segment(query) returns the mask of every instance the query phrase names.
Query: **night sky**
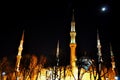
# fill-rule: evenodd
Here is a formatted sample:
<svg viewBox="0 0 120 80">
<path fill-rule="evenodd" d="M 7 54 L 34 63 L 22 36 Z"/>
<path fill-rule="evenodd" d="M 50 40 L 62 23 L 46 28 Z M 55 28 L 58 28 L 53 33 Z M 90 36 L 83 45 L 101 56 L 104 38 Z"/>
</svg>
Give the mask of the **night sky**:
<svg viewBox="0 0 120 80">
<path fill-rule="evenodd" d="M 18 51 L 18 47 L 20 42 L 23 29 L 25 30 L 25 37 L 23 51 L 22 55 L 29 53 L 30 54 L 34 54 L 38 55 L 38 56 L 42 54 L 46 56 L 50 59 L 56 54 L 57 41 L 59 40 L 60 48 L 60 55 L 61 55 L 67 58 L 68 63 L 70 50 L 69 46 L 70 40 L 70 30 L 71 26 L 70 26 L 72 15 L 73 8 L 75 12 L 74 12 L 76 24 L 76 29 L 77 37 L 76 35 L 77 51 L 77 56 L 78 58 L 84 54 L 84 52 L 87 52 L 87 55 L 93 58 L 97 57 L 97 28 L 99 31 L 102 49 L 103 59 L 106 63 L 110 60 L 110 56 L 109 45 L 111 42 L 116 61 L 116 63 L 119 63 L 118 60 L 120 52 L 119 42 L 118 37 L 115 36 L 118 35 L 118 31 L 116 27 L 117 26 L 113 26 L 112 13 L 112 0 L 78 0 L 80 1 L 66 0 L 63 1 L 59 0 L 55 0 L 57 1 L 49 0 L 51 1 L 35 2 L 25 2 L 7 3 L 6 2 L 4 6 L 2 6 L 1 13 L 1 22 L 0 27 L 1 25 L 0 34 L 0 38 L 1 36 L 0 43 L 0 50 L 1 58 L 4 56 L 8 56 L 13 57 L 11 56 L 16 56 Z M 105 12 L 100 9 L 105 6 L 106 8 Z M 119 68 L 118 64 L 117 65 Z"/>
</svg>

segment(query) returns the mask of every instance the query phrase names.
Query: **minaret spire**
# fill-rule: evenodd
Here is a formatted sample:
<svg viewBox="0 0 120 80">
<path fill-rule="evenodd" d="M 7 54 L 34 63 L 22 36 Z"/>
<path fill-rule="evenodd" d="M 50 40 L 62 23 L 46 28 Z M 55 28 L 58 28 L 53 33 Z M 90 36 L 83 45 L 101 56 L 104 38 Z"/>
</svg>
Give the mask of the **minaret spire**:
<svg viewBox="0 0 120 80">
<path fill-rule="evenodd" d="M 76 43 L 75 39 L 76 35 L 75 28 L 75 19 L 74 14 L 74 10 L 73 8 L 73 12 L 71 24 L 71 30 L 70 34 L 71 38 L 71 43 Z"/>
<path fill-rule="evenodd" d="M 75 21 L 74 10 L 73 8 L 72 19 L 72 21 Z"/>
<path fill-rule="evenodd" d="M 17 58 L 16 67 L 16 71 L 19 72 L 20 62 L 22 55 L 23 46 L 24 38 L 24 32 L 23 30 L 22 36 L 18 50 Z"/>
<path fill-rule="evenodd" d="M 71 36 L 70 45 L 71 50 L 70 57 L 70 65 L 73 67 L 77 66 L 76 65 L 76 37 L 75 24 L 75 19 L 74 14 L 74 10 L 73 8 L 72 19 L 71 23 L 71 27 L 70 38 Z"/>
<path fill-rule="evenodd" d="M 110 43 L 110 50 L 111 58 L 112 70 L 116 69 L 115 68 L 115 64 L 114 57 L 112 49 L 112 45 Z"/>
<path fill-rule="evenodd" d="M 57 51 L 56 56 L 58 59 L 59 55 L 59 39 L 57 45 Z"/>
<path fill-rule="evenodd" d="M 113 55 L 112 46 L 110 42 L 110 51 L 111 57 L 115 56 Z"/>
<path fill-rule="evenodd" d="M 98 53 L 99 59 L 98 60 L 102 62 L 103 60 L 102 59 L 101 46 L 100 42 L 99 33 L 97 29 L 97 43 Z"/>
<path fill-rule="evenodd" d="M 97 42 L 98 54 L 97 53 L 98 57 L 98 66 L 99 72 L 98 70 L 99 75 L 98 79 L 99 77 L 99 80 L 101 80 L 101 76 L 100 78 L 102 65 L 103 60 L 102 59 L 101 46 L 100 42 L 99 33 L 97 29 Z"/>
<path fill-rule="evenodd" d="M 74 8 L 73 10 L 72 16 L 71 27 L 71 31 L 75 31 L 75 19 L 74 12 Z"/>
<path fill-rule="evenodd" d="M 58 39 L 57 48 L 56 58 L 57 60 L 57 66 L 59 66 L 59 41 Z"/>
<path fill-rule="evenodd" d="M 23 30 L 22 37 L 20 43 L 18 50 L 18 55 L 21 55 L 22 53 L 23 48 L 24 36 L 24 32 Z"/>
<path fill-rule="evenodd" d="M 115 67 L 116 69 L 114 57 L 112 49 L 112 45 L 110 43 L 110 48 L 111 60 L 112 69 L 114 77 L 113 79 L 117 80 L 115 79 L 117 74 L 116 73 Z"/>
</svg>

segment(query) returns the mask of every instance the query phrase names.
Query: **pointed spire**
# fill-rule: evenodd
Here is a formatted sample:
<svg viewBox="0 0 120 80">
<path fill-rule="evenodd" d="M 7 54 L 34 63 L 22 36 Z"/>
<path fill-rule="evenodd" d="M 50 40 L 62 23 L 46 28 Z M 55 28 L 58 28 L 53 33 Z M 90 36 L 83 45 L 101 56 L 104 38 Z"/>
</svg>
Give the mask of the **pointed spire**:
<svg viewBox="0 0 120 80">
<path fill-rule="evenodd" d="M 22 35 L 22 36 L 18 50 L 17 60 L 16 63 L 16 71 L 19 72 L 20 62 L 22 55 L 23 46 L 24 38 L 24 29 Z"/>
<path fill-rule="evenodd" d="M 97 41 L 99 38 L 99 32 L 97 28 Z"/>
<path fill-rule="evenodd" d="M 98 28 L 97 30 L 97 48 L 100 49 L 101 47 L 99 35 Z"/>
<path fill-rule="evenodd" d="M 100 51 L 99 53 L 101 53 L 101 49 L 100 50 L 101 47 L 99 34 L 98 29 L 97 30 L 97 45 L 98 51 Z"/>
<path fill-rule="evenodd" d="M 110 45 L 110 52 L 111 56 L 115 56 L 113 54 L 111 42 Z"/>
<path fill-rule="evenodd" d="M 98 60 L 102 62 L 103 61 L 102 58 L 101 47 L 99 35 L 98 28 L 97 31 L 97 43 L 98 53 L 99 59 Z"/>
<path fill-rule="evenodd" d="M 72 17 L 72 21 L 75 21 L 74 13 L 74 9 L 73 8 Z"/>
<path fill-rule="evenodd" d="M 99 34 L 98 28 L 97 30 L 97 44 L 100 45 L 100 41 Z"/>
<path fill-rule="evenodd" d="M 19 49 L 18 51 L 18 55 L 21 55 L 22 53 L 23 48 L 24 36 L 24 29 L 22 35 L 22 36 L 19 47 L 18 49 Z"/>
<path fill-rule="evenodd" d="M 58 39 L 57 47 L 57 51 L 56 55 L 57 61 L 57 66 L 59 66 L 59 41 Z"/>
<path fill-rule="evenodd" d="M 74 12 L 74 8 L 73 10 L 72 16 L 71 27 L 71 31 L 75 31 L 75 21 Z"/>
<path fill-rule="evenodd" d="M 116 66 L 113 53 L 112 48 L 112 46 L 110 42 L 110 49 L 111 59 L 112 69 L 115 73 L 115 70 L 113 70 L 117 67 Z"/>
<path fill-rule="evenodd" d="M 25 33 L 24 29 L 22 35 L 22 40 L 24 40 L 24 31 Z"/>
<path fill-rule="evenodd" d="M 59 39 L 57 45 L 57 51 L 56 56 L 58 59 L 59 53 Z"/>
</svg>

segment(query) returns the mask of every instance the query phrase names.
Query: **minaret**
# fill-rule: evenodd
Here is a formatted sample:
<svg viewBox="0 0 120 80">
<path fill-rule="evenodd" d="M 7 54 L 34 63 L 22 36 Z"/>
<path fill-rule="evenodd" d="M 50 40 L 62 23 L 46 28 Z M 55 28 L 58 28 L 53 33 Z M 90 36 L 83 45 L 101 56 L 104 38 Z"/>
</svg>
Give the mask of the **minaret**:
<svg viewBox="0 0 120 80">
<path fill-rule="evenodd" d="M 97 53 L 98 57 L 98 61 L 99 67 L 98 65 L 99 69 L 99 80 L 101 80 L 100 76 L 101 72 L 101 68 L 102 64 L 101 63 L 103 62 L 102 58 L 101 47 L 99 35 L 98 30 L 97 31 L 97 42 L 98 54 Z"/>
<path fill-rule="evenodd" d="M 18 47 L 18 52 L 16 64 L 16 71 L 19 72 L 20 62 L 22 55 L 21 56 L 23 48 L 24 36 L 24 32 L 23 30 L 22 37 L 22 38 L 20 42 L 19 49 Z"/>
<path fill-rule="evenodd" d="M 57 66 L 59 66 L 59 41 L 58 39 L 57 47 L 57 51 L 56 55 L 57 61 Z"/>
<path fill-rule="evenodd" d="M 76 65 L 76 45 L 77 47 L 76 42 L 76 37 L 75 24 L 74 11 L 73 9 L 73 12 L 71 24 L 71 28 L 70 37 L 71 37 L 70 44 L 70 63 L 71 67 L 75 67 Z"/>
<path fill-rule="evenodd" d="M 97 42 L 98 54 L 98 61 L 103 62 L 102 57 L 101 49 L 101 45 L 99 35 L 98 30 L 97 32 Z"/>
<path fill-rule="evenodd" d="M 110 45 L 110 50 L 111 58 L 112 70 L 116 69 L 115 68 L 115 64 L 114 57 L 111 44 Z"/>
<path fill-rule="evenodd" d="M 114 76 L 109 78 L 113 78 L 110 80 L 119 80 L 115 78 L 117 78 L 117 74 L 115 68 L 116 68 L 115 64 L 114 55 L 113 53 L 111 44 L 110 43 L 110 48 L 111 60 L 112 70 L 113 74 L 110 76 Z"/>
</svg>

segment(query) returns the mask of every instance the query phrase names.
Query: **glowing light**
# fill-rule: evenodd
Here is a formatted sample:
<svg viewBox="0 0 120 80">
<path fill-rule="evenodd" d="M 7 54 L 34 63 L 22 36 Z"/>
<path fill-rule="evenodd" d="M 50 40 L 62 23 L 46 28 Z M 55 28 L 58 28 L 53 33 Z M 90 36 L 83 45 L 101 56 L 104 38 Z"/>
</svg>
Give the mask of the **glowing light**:
<svg viewBox="0 0 120 80">
<path fill-rule="evenodd" d="M 101 8 L 101 11 L 106 11 L 107 9 L 107 7 L 105 6 Z"/>
<path fill-rule="evenodd" d="M 116 75 L 115 80 L 119 80 L 117 76 Z"/>
<path fill-rule="evenodd" d="M 100 12 L 106 13 L 110 12 L 110 6 L 108 4 L 104 4 L 100 6 Z"/>
<path fill-rule="evenodd" d="M 2 72 L 2 76 L 3 76 L 7 73 L 4 72 Z"/>
</svg>

